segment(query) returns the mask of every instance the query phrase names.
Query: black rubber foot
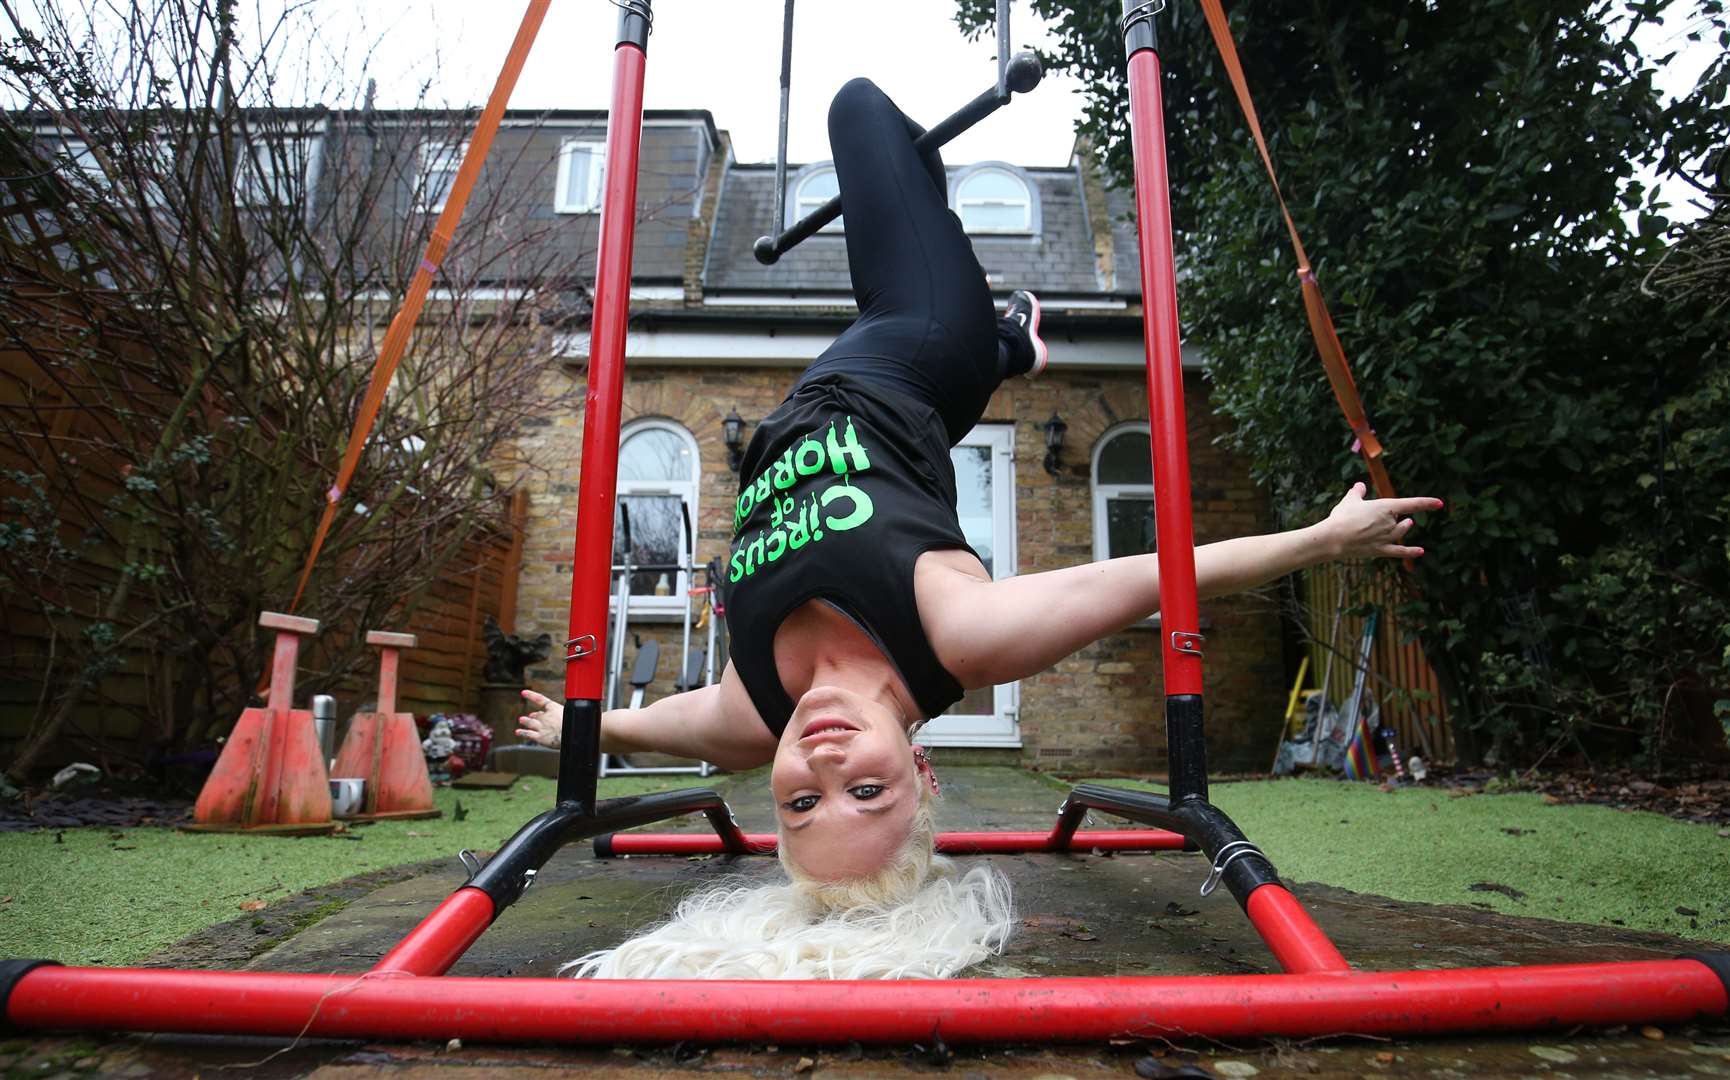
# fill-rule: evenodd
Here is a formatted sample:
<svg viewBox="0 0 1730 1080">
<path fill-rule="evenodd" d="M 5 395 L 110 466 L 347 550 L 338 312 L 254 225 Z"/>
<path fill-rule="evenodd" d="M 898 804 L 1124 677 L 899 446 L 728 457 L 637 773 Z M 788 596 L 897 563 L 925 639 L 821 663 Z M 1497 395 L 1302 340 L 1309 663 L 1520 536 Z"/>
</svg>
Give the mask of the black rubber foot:
<svg viewBox="0 0 1730 1080">
<path fill-rule="evenodd" d="M 1707 953 L 1706 952 L 1684 954 L 1678 958 L 1697 961 L 1707 967 L 1716 974 L 1725 987 L 1726 995 L 1730 999 L 1730 953 L 1722 952 Z"/>
<path fill-rule="evenodd" d="M 50 960 L 0 960 L 0 1032 L 9 1032 L 15 1030 L 7 1019 L 9 998 L 12 991 L 21 980 L 32 971 L 42 966 L 60 966 L 59 962 Z"/>
</svg>

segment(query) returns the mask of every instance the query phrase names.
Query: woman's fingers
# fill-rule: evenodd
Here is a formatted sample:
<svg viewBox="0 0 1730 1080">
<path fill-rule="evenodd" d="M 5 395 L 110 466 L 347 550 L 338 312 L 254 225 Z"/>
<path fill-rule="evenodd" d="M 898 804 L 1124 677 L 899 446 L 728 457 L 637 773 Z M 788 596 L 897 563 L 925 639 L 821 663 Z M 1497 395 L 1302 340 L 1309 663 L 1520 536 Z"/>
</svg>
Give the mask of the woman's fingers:
<svg viewBox="0 0 1730 1080">
<path fill-rule="evenodd" d="M 521 692 L 523 697 L 534 704 L 542 707 L 546 707 L 554 704 L 549 698 L 531 689 L 524 688 Z"/>
<path fill-rule="evenodd" d="M 1375 506 L 1379 509 L 1389 511 L 1397 516 L 1442 509 L 1444 505 L 1442 500 L 1429 497 L 1410 497 L 1375 501 Z"/>
</svg>

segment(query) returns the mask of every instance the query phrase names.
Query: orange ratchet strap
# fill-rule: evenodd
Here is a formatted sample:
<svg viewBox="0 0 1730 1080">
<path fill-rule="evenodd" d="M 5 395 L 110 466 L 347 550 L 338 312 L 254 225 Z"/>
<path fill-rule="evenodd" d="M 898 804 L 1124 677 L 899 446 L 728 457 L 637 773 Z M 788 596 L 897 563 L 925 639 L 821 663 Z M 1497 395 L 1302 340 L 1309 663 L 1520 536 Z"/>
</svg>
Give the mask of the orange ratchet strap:
<svg viewBox="0 0 1730 1080">
<path fill-rule="evenodd" d="M 552 0 L 530 0 L 524 18 L 487 104 L 478 121 L 423 256 L 411 280 L 403 304 L 387 330 L 336 477 L 326 496 L 326 505 L 287 612 L 297 609 L 342 497 L 358 463 L 383 400 L 424 303 L 434 277 L 448 248 L 499 126 L 505 106 Z"/>
<path fill-rule="evenodd" d="M 1200 0 L 1204 14 L 1273 187 L 1296 255 L 1305 308 L 1314 341 L 1336 399 L 1356 437 L 1352 448 L 1363 456 L 1378 497 L 1391 498 L 1396 493 L 1381 458 L 1384 450 L 1368 420 L 1333 323 L 1307 255 L 1285 201 L 1247 85 L 1229 25 L 1220 0 Z"/>
</svg>

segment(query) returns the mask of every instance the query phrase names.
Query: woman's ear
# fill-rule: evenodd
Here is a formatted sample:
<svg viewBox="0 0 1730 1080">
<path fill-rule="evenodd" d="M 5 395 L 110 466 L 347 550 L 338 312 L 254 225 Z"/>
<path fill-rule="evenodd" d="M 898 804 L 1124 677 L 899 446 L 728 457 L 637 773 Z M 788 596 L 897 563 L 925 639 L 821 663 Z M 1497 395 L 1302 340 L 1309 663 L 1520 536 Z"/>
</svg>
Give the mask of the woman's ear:
<svg viewBox="0 0 1730 1080">
<path fill-rule="evenodd" d="M 940 785 L 925 747 L 919 744 L 913 744 L 913 749 L 916 771 L 930 784 L 933 794 L 940 794 Z"/>
</svg>

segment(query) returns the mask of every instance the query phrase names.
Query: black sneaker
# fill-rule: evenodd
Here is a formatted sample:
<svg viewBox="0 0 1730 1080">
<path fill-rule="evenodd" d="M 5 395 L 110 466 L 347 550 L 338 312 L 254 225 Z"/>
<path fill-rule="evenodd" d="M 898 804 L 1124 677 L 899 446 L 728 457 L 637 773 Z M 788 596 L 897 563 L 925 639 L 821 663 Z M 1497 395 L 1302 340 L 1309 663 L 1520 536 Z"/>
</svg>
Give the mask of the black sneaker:
<svg viewBox="0 0 1730 1080">
<path fill-rule="evenodd" d="M 1042 373 L 1048 362 L 1048 348 L 1039 333 L 1041 310 L 1038 298 L 1031 291 L 1017 290 L 1010 295 L 1005 312 L 1005 318 L 1020 325 L 1026 334 L 1033 353 L 1033 360 L 1028 370 L 1022 373 L 1024 378 L 1035 379 Z"/>
</svg>

